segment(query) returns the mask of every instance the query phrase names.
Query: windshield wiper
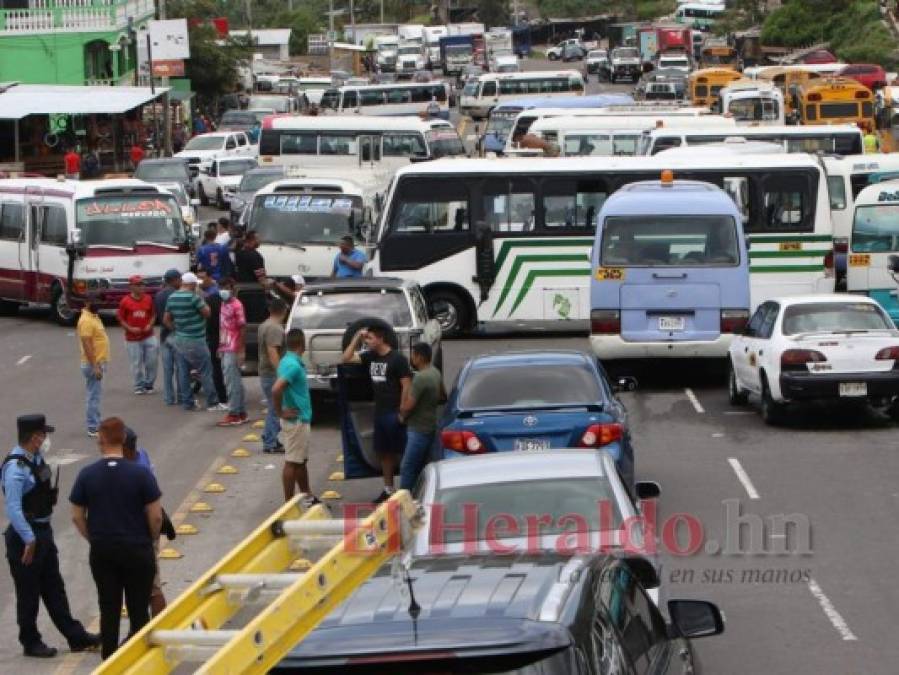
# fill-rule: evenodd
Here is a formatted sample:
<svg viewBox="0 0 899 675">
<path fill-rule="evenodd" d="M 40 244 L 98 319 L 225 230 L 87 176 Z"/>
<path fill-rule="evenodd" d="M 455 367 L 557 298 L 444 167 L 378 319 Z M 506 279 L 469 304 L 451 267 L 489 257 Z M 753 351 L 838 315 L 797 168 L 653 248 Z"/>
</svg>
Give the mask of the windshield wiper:
<svg viewBox="0 0 899 675">
<path fill-rule="evenodd" d="M 273 245 L 284 246 L 292 248 L 303 251 L 306 251 L 306 248 L 300 244 L 292 242 L 277 241 L 269 240 L 264 240 L 264 243 L 268 245 Z"/>
<path fill-rule="evenodd" d="M 140 245 L 144 245 L 157 246 L 174 250 L 178 250 L 180 246 L 173 244 L 165 243 L 161 242 L 145 240 L 139 240 L 135 242 L 135 246 Z"/>
<path fill-rule="evenodd" d="M 112 244 L 98 243 L 96 244 L 87 244 L 87 248 L 106 248 L 118 250 L 130 251 L 134 251 L 134 247 L 126 245 L 120 244 Z"/>
</svg>

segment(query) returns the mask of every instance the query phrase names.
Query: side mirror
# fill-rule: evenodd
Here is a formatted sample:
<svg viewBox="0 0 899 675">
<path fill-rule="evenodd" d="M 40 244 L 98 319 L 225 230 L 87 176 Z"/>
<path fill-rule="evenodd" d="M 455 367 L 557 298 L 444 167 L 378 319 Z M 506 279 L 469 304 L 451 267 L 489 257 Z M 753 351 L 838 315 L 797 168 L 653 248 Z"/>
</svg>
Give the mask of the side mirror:
<svg viewBox="0 0 899 675">
<path fill-rule="evenodd" d="M 887 266 L 889 271 L 893 273 L 899 273 L 899 255 L 889 255 Z"/>
<path fill-rule="evenodd" d="M 711 602 L 696 600 L 672 600 L 667 603 L 669 614 L 679 636 L 691 639 L 718 635 L 724 632 L 724 618 L 717 606 Z"/>
<path fill-rule="evenodd" d="M 618 380 L 612 385 L 612 390 L 617 393 L 636 390 L 638 386 L 638 382 L 636 378 L 631 376 L 627 376 L 616 379 Z"/>
<path fill-rule="evenodd" d="M 638 481 L 635 486 L 635 491 L 637 499 L 642 500 L 656 499 L 659 498 L 661 492 L 659 484 L 653 481 Z"/>
</svg>

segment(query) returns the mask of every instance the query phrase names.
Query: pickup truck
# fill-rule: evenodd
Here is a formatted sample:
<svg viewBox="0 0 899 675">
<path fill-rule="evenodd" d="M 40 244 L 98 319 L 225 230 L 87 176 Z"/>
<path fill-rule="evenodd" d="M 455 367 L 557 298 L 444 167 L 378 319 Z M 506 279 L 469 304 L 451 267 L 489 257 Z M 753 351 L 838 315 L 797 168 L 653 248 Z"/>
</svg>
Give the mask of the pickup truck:
<svg viewBox="0 0 899 675">
<path fill-rule="evenodd" d="M 207 206 L 210 202 L 210 198 L 214 197 L 216 206 L 223 210 L 229 208 L 230 196 L 237 188 L 244 174 L 248 171 L 257 167 L 256 159 L 249 157 L 242 157 L 236 156 L 218 158 L 200 165 L 198 175 L 196 179 L 198 197 L 202 205 Z"/>
<path fill-rule="evenodd" d="M 562 59 L 566 47 L 571 46 L 580 48 L 585 54 L 591 49 L 599 47 L 598 43 L 594 41 L 585 42 L 577 38 L 571 38 L 562 41 L 547 50 L 546 55 L 549 60 L 553 61 Z"/>
<path fill-rule="evenodd" d="M 619 47 L 612 50 L 610 54 L 610 63 L 611 67 L 610 82 L 614 83 L 624 79 L 628 79 L 634 82 L 638 81 L 642 74 L 642 65 L 639 51 L 634 47 Z"/>
<path fill-rule="evenodd" d="M 191 178 L 195 179 L 198 175 L 201 164 L 207 165 L 213 160 L 226 157 L 255 157 L 258 153 L 258 148 L 251 143 L 246 133 L 242 131 L 224 131 L 197 135 L 190 139 L 184 149 L 173 156 L 187 160 Z"/>
</svg>

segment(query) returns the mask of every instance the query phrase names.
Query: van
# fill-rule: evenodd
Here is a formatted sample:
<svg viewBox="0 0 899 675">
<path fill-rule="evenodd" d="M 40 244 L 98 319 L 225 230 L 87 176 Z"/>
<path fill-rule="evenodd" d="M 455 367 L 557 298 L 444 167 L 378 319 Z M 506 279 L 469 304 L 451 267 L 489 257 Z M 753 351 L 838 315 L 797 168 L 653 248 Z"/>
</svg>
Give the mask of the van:
<svg viewBox="0 0 899 675">
<path fill-rule="evenodd" d="M 593 352 L 602 360 L 627 360 L 653 358 L 725 358 L 733 335 L 743 329 L 750 315 L 750 286 L 749 263 L 741 216 L 729 194 L 717 186 L 700 181 L 674 180 L 671 172 L 665 170 L 660 181 L 644 181 L 625 185 L 607 198 L 598 216 L 592 256 L 590 341 Z"/>
</svg>

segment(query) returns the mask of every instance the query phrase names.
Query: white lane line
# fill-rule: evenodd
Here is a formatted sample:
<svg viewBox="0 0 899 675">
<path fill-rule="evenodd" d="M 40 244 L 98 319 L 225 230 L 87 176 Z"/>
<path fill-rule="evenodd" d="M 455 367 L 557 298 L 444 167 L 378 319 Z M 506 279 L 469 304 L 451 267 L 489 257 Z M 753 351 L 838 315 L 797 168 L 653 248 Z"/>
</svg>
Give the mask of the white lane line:
<svg viewBox="0 0 899 675">
<path fill-rule="evenodd" d="M 749 477 L 739 461 L 735 458 L 728 458 L 728 461 L 736 475 L 746 491 L 750 499 L 756 500 L 760 498 Z"/>
<path fill-rule="evenodd" d="M 727 415 L 754 415 L 757 414 L 753 411 L 725 411 L 724 414 Z"/>
<path fill-rule="evenodd" d="M 844 619 L 834 607 L 829 598 L 825 595 L 816 581 L 810 578 L 808 582 L 808 586 L 811 593 L 818 602 L 825 614 L 844 641 L 856 641 L 857 637 L 853 633 Z"/>
<path fill-rule="evenodd" d="M 19 366 L 24 364 L 33 357 L 29 354 L 22 357 L 16 362 L 16 365 Z"/>
<path fill-rule="evenodd" d="M 705 413 L 705 411 L 698 399 L 694 393 L 691 388 L 686 388 L 685 393 L 687 397 L 690 401 L 697 413 L 701 414 Z"/>
</svg>

